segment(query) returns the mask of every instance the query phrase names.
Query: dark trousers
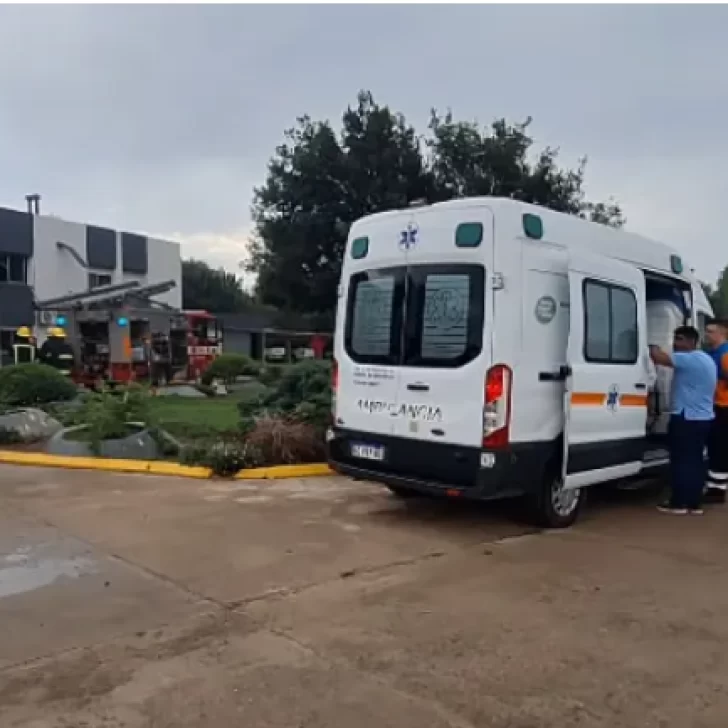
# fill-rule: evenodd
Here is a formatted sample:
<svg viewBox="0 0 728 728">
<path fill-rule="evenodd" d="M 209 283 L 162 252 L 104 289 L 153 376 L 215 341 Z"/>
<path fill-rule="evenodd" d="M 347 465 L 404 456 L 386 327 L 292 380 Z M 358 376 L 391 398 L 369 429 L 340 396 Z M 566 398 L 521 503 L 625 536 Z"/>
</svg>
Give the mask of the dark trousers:
<svg viewBox="0 0 728 728">
<path fill-rule="evenodd" d="M 704 421 L 686 420 L 683 415 L 673 415 L 670 420 L 669 437 L 671 481 L 671 493 L 670 506 L 677 508 L 696 509 L 700 507 L 705 481 L 704 451 L 710 434 L 712 421 Z"/>
<path fill-rule="evenodd" d="M 709 458 L 709 468 L 707 480 L 707 488 L 725 492 L 728 487 L 728 407 L 715 406 L 715 418 L 712 426 L 708 444 Z"/>
</svg>

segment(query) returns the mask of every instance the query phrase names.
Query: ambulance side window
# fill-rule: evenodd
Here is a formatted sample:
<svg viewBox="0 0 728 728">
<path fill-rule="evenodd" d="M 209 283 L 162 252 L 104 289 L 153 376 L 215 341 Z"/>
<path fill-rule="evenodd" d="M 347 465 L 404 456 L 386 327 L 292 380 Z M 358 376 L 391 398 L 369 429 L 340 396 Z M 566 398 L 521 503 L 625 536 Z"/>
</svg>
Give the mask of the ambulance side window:
<svg viewBox="0 0 728 728">
<path fill-rule="evenodd" d="M 586 361 L 594 363 L 615 364 L 634 364 L 638 359 L 638 327 L 637 302 L 634 292 L 630 289 L 593 280 L 586 280 L 583 288 L 585 320 L 584 355 Z"/>
</svg>

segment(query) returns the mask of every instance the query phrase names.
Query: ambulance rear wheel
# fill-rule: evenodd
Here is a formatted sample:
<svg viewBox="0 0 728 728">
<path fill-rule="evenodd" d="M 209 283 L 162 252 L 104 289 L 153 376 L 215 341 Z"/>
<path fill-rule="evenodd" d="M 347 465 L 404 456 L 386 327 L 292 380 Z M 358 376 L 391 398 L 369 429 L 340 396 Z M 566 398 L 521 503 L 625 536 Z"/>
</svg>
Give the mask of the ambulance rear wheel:
<svg viewBox="0 0 728 728">
<path fill-rule="evenodd" d="M 541 527 L 552 529 L 567 528 L 574 524 L 577 520 L 586 498 L 586 492 L 584 488 L 565 489 L 560 468 L 547 468 L 539 493 L 532 497 L 530 503 L 531 520 Z"/>
<path fill-rule="evenodd" d="M 410 499 L 420 497 L 423 495 L 414 490 L 397 486 L 388 485 L 386 486 L 393 496 L 400 499 Z"/>
</svg>

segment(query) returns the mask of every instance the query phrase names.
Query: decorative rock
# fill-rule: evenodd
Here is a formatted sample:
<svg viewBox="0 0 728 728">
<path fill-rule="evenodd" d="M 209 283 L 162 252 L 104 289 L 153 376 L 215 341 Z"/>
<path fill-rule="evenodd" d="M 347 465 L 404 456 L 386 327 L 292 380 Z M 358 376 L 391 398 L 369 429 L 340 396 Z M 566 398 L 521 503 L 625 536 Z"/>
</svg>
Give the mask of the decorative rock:
<svg viewBox="0 0 728 728">
<path fill-rule="evenodd" d="M 160 449 L 156 442 L 147 429 L 142 425 L 129 423 L 129 427 L 137 429 L 137 431 L 123 438 L 104 440 L 101 444 L 100 456 L 108 458 L 148 460 L 155 460 L 161 457 Z M 73 432 L 78 432 L 87 429 L 86 425 L 74 426 L 76 427 L 65 428 L 55 434 L 48 442 L 45 449 L 50 454 L 69 456 L 90 457 L 96 456 L 88 442 L 69 440 L 66 436 Z"/>
<path fill-rule="evenodd" d="M 16 432 L 24 442 L 33 442 L 46 439 L 52 436 L 62 429 L 61 423 L 43 411 L 35 408 L 25 408 L 6 412 L 0 415 L 0 429 Z"/>
</svg>

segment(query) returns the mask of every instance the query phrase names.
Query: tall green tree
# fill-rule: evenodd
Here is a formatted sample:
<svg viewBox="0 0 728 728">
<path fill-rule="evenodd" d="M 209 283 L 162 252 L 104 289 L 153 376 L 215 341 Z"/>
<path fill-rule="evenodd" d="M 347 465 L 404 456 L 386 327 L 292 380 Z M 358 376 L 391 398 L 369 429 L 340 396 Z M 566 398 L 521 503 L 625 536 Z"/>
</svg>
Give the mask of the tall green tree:
<svg viewBox="0 0 728 728">
<path fill-rule="evenodd" d="M 464 196 L 487 195 L 511 197 L 614 226 L 624 224 L 621 208 L 613 201 L 592 203 L 585 199 L 583 188 L 586 159 L 574 170 L 558 167 L 558 150 L 548 148 L 537 154 L 532 153 L 533 140 L 528 134 L 529 121 L 514 125 L 501 118 L 485 128 L 469 122 L 456 121 L 450 113 L 441 116 L 433 110 L 427 136 L 420 136 L 402 115 L 376 102 L 370 92 L 360 92 L 356 105 L 344 111 L 340 130 L 336 131 L 329 122 L 316 122 L 305 115 L 290 129 L 269 164 L 266 182 L 255 190 L 252 212 L 256 227 L 250 269 L 258 274 L 257 295 L 265 303 L 304 313 L 329 314 L 334 310 L 342 256 L 349 227 L 358 217 L 375 212 L 405 207 L 414 200 L 439 201 Z"/>
<path fill-rule="evenodd" d="M 191 259 L 182 262 L 182 279 L 183 309 L 202 309 L 218 313 L 228 313 L 242 311 L 251 301 L 250 297 L 243 291 L 240 279 L 233 274 L 221 269 L 214 269 L 202 261 Z"/>
<path fill-rule="evenodd" d="M 726 266 L 721 273 L 715 286 L 707 284 L 703 284 L 703 288 L 710 302 L 716 316 L 722 318 L 728 318 L 728 266 Z"/>
<path fill-rule="evenodd" d="M 345 241 L 351 223 L 364 214 L 406 206 L 414 199 L 431 196 L 431 176 L 425 166 L 419 140 L 413 128 L 407 125 L 403 117 L 375 103 L 370 93 L 361 93 L 356 107 L 348 108 L 343 116 L 341 133 L 337 134 L 328 122 L 314 122 L 308 117 L 299 118 L 297 127 L 286 131 L 284 141 L 269 164 L 267 181 L 255 191 L 253 211 L 257 235 L 252 244 L 251 269 L 258 274 L 257 291 L 262 301 L 283 308 L 309 313 L 325 313 L 333 310 Z"/>
<path fill-rule="evenodd" d="M 587 158 L 581 158 L 576 169 L 566 169 L 558 167 L 558 149 L 546 148 L 532 159 L 533 138 L 528 135 L 531 118 L 520 124 L 512 124 L 503 119 L 497 119 L 488 127 L 480 127 L 477 123 L 456 121 L 450 112 L 442 117 L 433 109 L 429 126 L 431 137 L 426 141 L 430 154 L 429 164 L 433 175 L 437 199 L 447 200 L 455 197 L 484 196 L 506 197 L 544 206 L 554 210 L 620 228 L 625 222 L 620 206 L 612 201 L 593 203 L 586 200 L 583 188 Z"/>
</svg>

